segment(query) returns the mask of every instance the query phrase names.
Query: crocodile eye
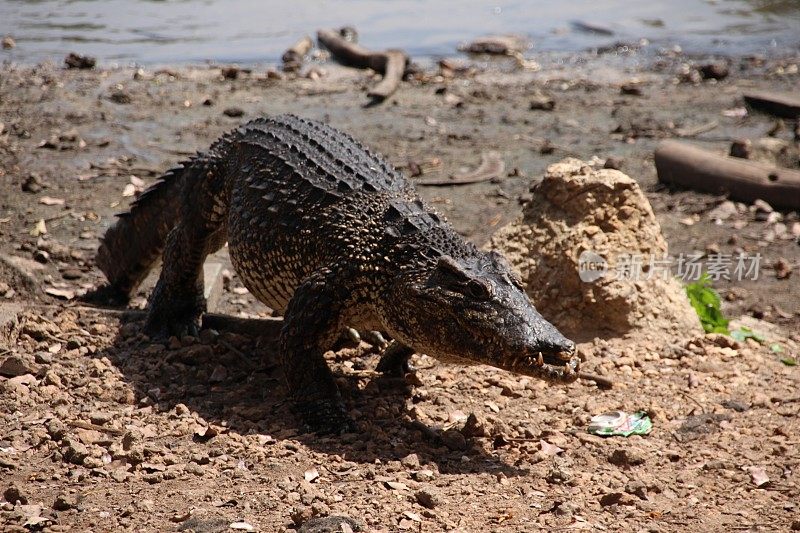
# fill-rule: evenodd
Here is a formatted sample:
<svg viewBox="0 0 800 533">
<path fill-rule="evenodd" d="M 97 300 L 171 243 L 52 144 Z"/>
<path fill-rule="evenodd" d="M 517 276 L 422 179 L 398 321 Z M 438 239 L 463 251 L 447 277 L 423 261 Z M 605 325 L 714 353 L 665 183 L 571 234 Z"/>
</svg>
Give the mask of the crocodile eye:
<svg viewBox="0 0 800 533">
<path fill-rule="evenodd" d="M 482 282 L 474 280 L 470 280 L 466 286 L 466 293 L 471 297 L 480 300 L 485 300 L 490 299 L 492 295 L 490 287 L 486 284 Z"/>
</svg>

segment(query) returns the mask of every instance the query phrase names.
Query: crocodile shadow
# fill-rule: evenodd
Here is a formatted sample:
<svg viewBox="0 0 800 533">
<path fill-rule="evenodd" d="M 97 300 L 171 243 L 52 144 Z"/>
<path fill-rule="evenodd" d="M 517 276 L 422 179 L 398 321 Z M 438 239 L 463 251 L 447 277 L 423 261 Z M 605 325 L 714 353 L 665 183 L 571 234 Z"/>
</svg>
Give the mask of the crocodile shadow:
<svg viewBox="0 0 800 533">
<path fill-rule="evenodd" d="M 122 314 L 120 328 L 112 345 L 92 355 L 98 358 L 107 357 L 120 371 L 133 388 L 138 405 L 156 405 L 159 412 L 168 412 L 181 403 L 214 427 L 229 432 L 269 435 L 278 441 L 294 440 L 318 452 L 338 455 L 348 461 L 364 464 L 399 460 L 411 453 L 417 454 L 421 463 L 435 463 L 442 474 L 490 473 L 511 476 L 526 475 L 526 470 L 510 465 L 468 439 L 465 448 L 445 446 L 439 430 L 417 422 L 410 422 L 403 412 L 408 397 L 414 391 L 403 379 L 386 377 L 368 370 L 335 373 L 344 400 L 362 432 L 341 435 L 320 435 L 306 432 L 287 395 L 282 369 L 273 342 L 229 332 L 202 331 L 200 341 L 174 348 L 151 343 L 139 334 L 141 316 Z M 351 359 L 354 368 L 373 368 L 378 355 L 368 355 Z M 194 439 L 200 447 L 214 437 L 195 435 Z"/>
</svg>

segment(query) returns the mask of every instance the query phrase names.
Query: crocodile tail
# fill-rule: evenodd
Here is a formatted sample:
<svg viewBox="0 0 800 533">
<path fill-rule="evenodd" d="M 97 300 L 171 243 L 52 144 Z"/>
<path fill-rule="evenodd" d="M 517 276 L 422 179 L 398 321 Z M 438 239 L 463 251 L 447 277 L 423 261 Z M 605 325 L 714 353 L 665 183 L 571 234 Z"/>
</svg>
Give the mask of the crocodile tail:
<svg viewBox="0 0 800 533">
<path fill-rule="evenodd" d="M 109 283 L 108 291 L 117 299 L 126 300 L 132 292 L 146 277 L 161 256 L 168 234 L 177 223 L 180 215 L 180 208 L 186 187 L 203 179 L 207 171 L 206 161 L 200 157 L 196 157 L 168 171 L 157 181 L 148 188 L 132 203 L 128 212 L 118 214 L 118 221 L 108 229 L 102 239 L 96 255 L 96 264 L 105 275 Z"/>
</svg>

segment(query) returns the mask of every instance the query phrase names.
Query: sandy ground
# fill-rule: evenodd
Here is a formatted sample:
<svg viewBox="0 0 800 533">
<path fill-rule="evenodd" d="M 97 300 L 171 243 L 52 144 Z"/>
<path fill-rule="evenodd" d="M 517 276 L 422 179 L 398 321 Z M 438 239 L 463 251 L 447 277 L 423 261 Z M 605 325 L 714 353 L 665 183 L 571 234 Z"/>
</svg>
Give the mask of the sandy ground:
<svg viewBox="0 0 800 533">
<path fill-rule="evenodd" d="M 795 212 L 766 216 L 740 204 L 726 220 L 715 224 L 710 213 L 726 199 L 658 187 L 651 155 L 659 139 L 678 136 L 713 122 L 716 126 L 690 140 L 723 152 L 734 137 L 792 139 L 792 125 L 761 114 L 737 115 L 743 89 L 797 90 L 797 58 L 771 60 L 731 59 L 731 75 L 723 81 L 680 82 L 682 69 L 695 60 L 677 55 L 641 69 L 597 56 L 535 72 L 514 71 L 508 63 L 446 78 L 435 72 L 407 83 L 381 106 L 364 107 L 368 74 L 325 64 L 321 78 L 272 79 L 261 69 L 225 80 L 218 67 L 66 71 L 52 65 L 29 67 L 3 66 L 0 72 L 0 310 L 0 354 L 7 376 L 0 379 L 0 467 L 2 474 L 0 522 L 5 529 L 223 531 L 242 521 L 261 531 L 282 531 L 327 515 L 347 515 L 374 531 L 516 531 L 576 529 L 643 531 L 775 531 L 799 527 L 798 368 L 784 365 L 768 346 L 775 341 L 797 358 L 800 292 Z M 568 156 L 622 159 L 621 169 L 637 180 L 648 194 L 673 255 L 692 252 L 762 253 L 764 268 L 757 282 L 718 282 L 729 316 L 754 315 L 771 341 L 736 343 L 722 337 L 668 338 L 654 330 L 636 338 L 600 340 L 584 347 L 587 369 L 615 380 L 611 391 L 582 382 L 563 389 L 484 367 L 458 369 L 418 355 L 415 373 L 402 380 L 383 379 L 372 371 L 378 354 L 367 344 L 328 354 L 354 416 L 362 422 L 364 433 L 333 438 L 302 434 L 287 401 L 272 341 L 223 332 L 153 346 L 138 336 L 136 317 L 83 307 L 75 297 L 102 281 L 91 260 L 99 237 L 130 199 L 164 170 L 246 119 L 285 111 L 323 119 L 361 139 L 409 173 L 421 167 L 424 178 L 445 177 L 479 165 L 482 152 L 499 151 L 509 175 L 491 183 L 420 190 L 463 233 L 480 244 L 518 214 L 531 186 L 547 165 Z M 586 432 L 589 417 L 610 409 L 641 410 L 653 415 L 655 430 L 646 437 L 600 439 Z M 268 316 L 232 274 L 218 308 L 232 315 Z M 556 107 L 550 111 L 529 109 L 537 90 L 553 95 Z M 780 280 L 771 266 L 782 257 L 794 273 Z M 642 95 L 621 94 L 620 85 L 638 78 Z M 133 306 L 144 306 L 145 286 Z"/>
</svg>

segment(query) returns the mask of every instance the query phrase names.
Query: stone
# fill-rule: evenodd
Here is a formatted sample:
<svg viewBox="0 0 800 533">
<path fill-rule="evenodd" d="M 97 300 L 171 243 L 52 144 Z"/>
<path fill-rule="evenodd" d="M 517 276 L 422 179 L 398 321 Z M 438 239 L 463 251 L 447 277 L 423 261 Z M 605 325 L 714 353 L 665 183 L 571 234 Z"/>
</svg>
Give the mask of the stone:
<svg viewBox="0 0 800 533">
<path fill-rule="evenodd" d="M 432 490 L 424 489 L 416 492 L 415 497 L 418 503 L 424 507 L 430 509 L 434 509 L 440 502 L 438 495 L 431 491 Z"/>
<path fill-rule="evenodd" d="M 17 356 L 9 356 L 0 361 L 0 376 L 12 378 L 28 374 L 36 375 L 40 369 L 37 366 L 25 363 L 23 359 Z"/>
<path fill-rule="evenodd" d="M 483 437 L 488 437 L 491 433 L 488 422 L 482 417 L 479 418 L 475 413 L 470 413 L 466 421 L 462 430 L 462 434 L 468 438 Z"/>
<path fill-rule="evenodd" d="M 365 530 L 365 525 L 361 522 L 345 516 L 332 516 L 303 520 L 306 516 L 296 516 L 293 512 L 292 519 L 296 524 L 303 523 L 297 530 L 297 533 L 342 533 L 348 530 L 357 533 Z"/>
<path fill-rule="evenodd" d="M 613 505 L 634 505 L 635 501 L 632 496 L 621 492 L 613 492 L 611 493 L 605 494 L 601 497 L 599 501 L 601 505 L 605 507 Z"/>
<path fill-rule="evenodd" d="M 406 456 L 401 459 L 401 464 L 406 468 L 413 469 L 417 469 L 420 467 L 420 463 L 418 455 L 413 453 Z"/>
<path fill-rule="evenodd" d="M 641 451 L 633 448 L 624 447 L 620 447 L 613 450 L 608 459 L 610 463 L 619 466 L 634 466 L 642 464 L 645 462 L 645 458 Z"/>
<path fill-rule="evenodd" d="M 62 492 L 58 494 L 54 501 L 53 505 L 53 509 L 57 511 L 66 511 L 75 507 L 79 504 L 77 495 Z"/>
<path fill-rule="evenodd" d="M 71 437 L 67 437 L 62 440 L 62 451 L 64 459 L 69 462 L 78 465 L 82 465 L 85 458 L 89 457 L 89 449 L 82 443 L 78 440 Z"/>
<path fill-rule="evenodd" d="M 724 221 L 737 214 L 737 210 L 736 206 L 734 202 L 728 201 L 724 201 L 717 206 L 708 213 L 708 218 L 714 221 Z"/>
<path fill-rule="evenodd" d="M 452 450 L 457 451 L 465 450 L 467 447 L 465 436 L 459 431 L 455 429 L 450 429 L 443 431 L 441 436 L 443 444 Z"/>
<path fill-rule="evenodd" d="M 24 505 L 28 503 L 28 499 L 27 498 L 16 485 L 12 484 L 3 492 L 3 498 L 8 502 L 12 504 L 17 504 L 17 502 Z"/>
<path fill-rule="evenodd" d="M 41 364 L 48 365 L 53 362 L 53 356 L 51 353 L 44 351 L 39 351 L 34 353 L 34 359 L 36 363 Z"/>
</svg>

